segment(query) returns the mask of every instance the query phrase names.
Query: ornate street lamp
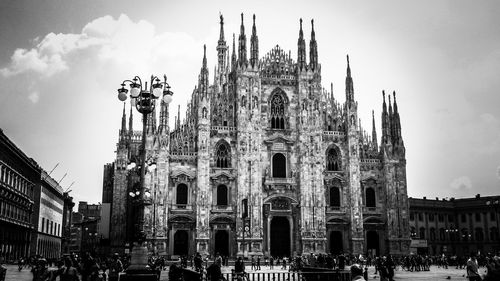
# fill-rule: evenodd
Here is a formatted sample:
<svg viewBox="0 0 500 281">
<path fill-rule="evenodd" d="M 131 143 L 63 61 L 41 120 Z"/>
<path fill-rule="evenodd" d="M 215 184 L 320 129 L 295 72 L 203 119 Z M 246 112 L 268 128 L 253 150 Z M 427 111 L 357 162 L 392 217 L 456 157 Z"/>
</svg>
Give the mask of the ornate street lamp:
<svg viewBox="0 0 500 281">
<path fill-rule="evenodd" d="M 496 234 L 495 232 L 496 237 L 498 240 L 498 245 L 500 245 L 500 226 L 499 213 L 498 211 L 500 206 L 500 202 L 499 198 L 497 198 L 490 200 L 486 201 L 486 205 L 489 207 L 491 207 L 494 211 L 496 222 Z M 498 252 L 498 249 L 494 249 L 497 250 Z"/>
<path fill-rule="evenodd" d="M 155 108 L 157 99 L 161 98 L 167 104 L 171 103 L 173 93 L 170 89 L 170 85 L 168 84 L 166 74 L 162 82 L 157 76 L 151 76 L 149 89 L 146 81 L 143 86 L 141 78 L 136 76 L 131 80 L 126 80 L 122 82 L 121 87 L 118 91 L 118 100 L 124 101 L 130 96 L 132 105 L 136 107 L 137 111 L 143 115 L 143 126 L 140 165 L 140 184 L 139 189 L 129 194 L 137 203 L 138 207 L 135 225 L 136 227 L 134 242 L 131 253 L 131 263 L 126 272 L 126 276 L 121 280 L 157 280 L 157 276 L 148 266 L 147 248 L 145 244 L 146 236 L 144 229 L 144 211 L 146 203 L 150 200 L 150 193 L 146 188 L 144 182 L 146 167 L 146 141 L 147 119 L 148 114 L 152 113 Z M 132 162 L 128 168 L 135 168 L 136 164 Z M 125 88 L 128 83 L 131 92 Z M 152 166 L 157 167 L 153 163 L 149 168 L 149 170 Z"/>
</svg>

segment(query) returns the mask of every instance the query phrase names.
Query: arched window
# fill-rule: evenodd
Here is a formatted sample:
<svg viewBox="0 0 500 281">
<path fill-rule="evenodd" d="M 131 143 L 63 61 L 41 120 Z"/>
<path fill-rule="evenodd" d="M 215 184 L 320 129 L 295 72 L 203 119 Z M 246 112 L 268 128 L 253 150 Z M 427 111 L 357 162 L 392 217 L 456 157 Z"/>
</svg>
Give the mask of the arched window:
<svg viewBox="0 0 500 281">
<path fill-rule="evenodd" d="M 425 239 L 425 228 L 423 227 L 422 226 L 419 230 L 419 238 L 421 239 Z"/>
<path fill-rule="evenodd" d="M 445 230 L 444 228 L 440 228 L 439 231 L 439 239 L 442 241 L 446 240 L 445 235 Z"/>
<path fill-rule="evenodd" d="M 176 194 L 176 204 L 179 205 L 187 205 L 188 197 L 188 189 L 187 185 L 183 184 L 179 184 L 177 187 Z"/>
<path fill-rule="evenodd" d="M 499 233 L 497 228 L 495 227 L 491 227 L 490 230 L 490 240 L 493 241 L 497 241 L 499 238 Z"/>
<path fill-rule="evenodd" d="M 270 118 L 271 122 L 271 129 L 285 129 L 285 101 L 282 95 L 280 94 L 274 94 L 271 100 L 271 114 Z"/>
<path fill-rule="evenodd" d="M 227 206 L 228 204 L 228 190 L 226 185 L 221 185 L 217 186 L 217 205 L 220 206 Z"/>
<path fill-rule="evenodd" d="M 228 168 L 230 164 L 230 155 L 228 145 L 223 142 L 218 145 L 216 153 L 216 167 L 221 168 Z"/>
<path fill-rule="evenodd" d="M 430 228 L 430 240 L 432 241 L 436 240 L 436 233 L 435 228 Z"/>
<path fill-rule="evenodd" d="M 327 171 L 339 171 L 340 169 L 340 160 L 337 152 L 335 148 L 331 147 L 333 148 L 328 149 L 326 157 L 326 165 Z"/>
<path fill-rule="evenodd" d="M 373 188 L 369 187 L 368 189 L 367 187 L 365 194 L 366 192 L 366 207 L 376 207 L 376 200 L 375 191 Z"/>
<path fill-rule="evenodd" d="M 462 240 L 463 241 L 467 241 L 469 240 L 469 236 L 468 229 L 464 228 L 461 230 Z"/>
<path fill-rule="evenodd" d="M 483 241 L 484 239 L 483 229 L 478 227 L 478 228 L 475 229 L 475 240 L 478 241 Z"/>
<path fill-rule="evenodd" d="M 340 191 L 338 187 L 334 186 L 332 187 L 330 187 L 330 206 L 333 207 L 340 207 Z"/>
<path fill-rule="evenodd" d="M 277 153 L 273 156 L 272 161 L 272 166 L 273 164 L 272 170 L 272 174 L 274 178 L 286 178 L 286 159 L 284 155 L 280 153 Z"/>
</svg>

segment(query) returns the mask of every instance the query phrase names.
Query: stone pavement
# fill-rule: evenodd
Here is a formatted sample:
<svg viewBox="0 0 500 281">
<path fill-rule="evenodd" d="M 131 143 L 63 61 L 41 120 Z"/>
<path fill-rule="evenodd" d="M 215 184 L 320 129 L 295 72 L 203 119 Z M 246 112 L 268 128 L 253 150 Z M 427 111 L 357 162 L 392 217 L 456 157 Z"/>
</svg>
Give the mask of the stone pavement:
<svg viewBox="0 0 500 281">
<path fill-rule="evenodd" d="M 448 280 L 463 281 L 469 280 L 465 276 L 465 269 L 455 269 L 455 267 L 450 267 L 449 269 L 437 268 L 436 266 L 432 266 L 430 271 L 411 272 L 399 270 L 395 272 L 395 280 L 429 281 L 440 280 L 444 281 Z M 33 277 L 30 269 L 26 268 L 19 272 L 16 265 L 6 265 L 7 269 L 6 281 L 31 281 Z M 376 270 L 371 266 L 368 271 L 368 280 L 379 281 L 379 276 L 374 274 Z M 262 270 L 257 272 L 287 272 L 285 270 L 277 269 L 276 268 L 272 271 L 267 267 L 262 266 Z M 168 276 L 168 270 L 166 271 L 162 271 L 160 281 L 166 281 Z M 223 267 L 222 272 L 231 272 L 232 267 Z M 480 268 L 480 272 L 482 275 L 486 273 L 486 268 Z M 249 270 L 250 266 L 247 267 L 247 272 L 256 272 L 256 271 Z M 449 275 L 450 279 L 446 279 Z"/>
</svg>

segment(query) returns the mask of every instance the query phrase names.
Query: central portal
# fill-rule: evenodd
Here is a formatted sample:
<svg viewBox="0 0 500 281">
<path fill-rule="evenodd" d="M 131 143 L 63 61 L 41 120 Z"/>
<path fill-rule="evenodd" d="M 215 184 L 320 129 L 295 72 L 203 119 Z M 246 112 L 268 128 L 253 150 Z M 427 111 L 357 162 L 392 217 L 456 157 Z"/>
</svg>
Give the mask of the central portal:
<svg viewBox="0 0 500 281">
<path fill-rule="evenodd" d="M 285 217 L 281 216 L 277 216 L 272 218 L 270 230 L 270 252 L 273 257 L 290 257 L 290 225 L 289 220 Z"/>
<path fill-rule="evenodd" d="M 223 230 L 217 230 L 215 234 L 215 238 L 214 253 L 223 256 L 229 256 L 229 236 L 227 231 Z"/>
</svg>

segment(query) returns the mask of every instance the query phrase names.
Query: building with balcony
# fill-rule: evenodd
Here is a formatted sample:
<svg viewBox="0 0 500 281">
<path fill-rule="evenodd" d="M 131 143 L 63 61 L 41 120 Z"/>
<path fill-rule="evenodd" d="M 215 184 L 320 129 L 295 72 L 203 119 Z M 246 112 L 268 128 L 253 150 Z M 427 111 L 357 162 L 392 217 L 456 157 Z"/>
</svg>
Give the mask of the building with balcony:
<svg viewBox="0 0 500 281">
<path fill-rule="evenodd" d="M 40 180 L 41 170 L 37 163 L 32 159 L 25 155 L 0 129 L 0 261 L 14 261 L 22 257 L 27 257 L 30 253 L 31 233 L 35 230 L 37 225 L 32 221 L 33 213 L 35 208 L 34 191 Z"/>
<path fill-rule="evenodd" d="M 313 22 L 311 26 L 308 63 L 302 21 L 298 30 L 297 57 L 277 45 L 260 57 L 257 30 L 254 15 L 248 56 L 243 14 L 239 37 L 232 40 L 232 50 L 226 42 L 222 15 L 213 78 L 209 79 L 207 52 L 215 54 L 212 50 L 204 50 L 200 73 L 184 116 L 178 111 L 171 129 L 169 125 L 170 112 L 167 104 L 159 103 L 147 120 L 146 148 L 141 147 L 142 132 L 134 130 L 132 106 L 129 115 L 128 127 L 125 107 L 122 116 L 115 161 L 104 169 L 113 168 L 112 180 L 111 247 L 116 251 L 123 251 L 131 236 L 134 208 L 129 195 L 140 189 L 138 168 L 128 164 L 140 160 L 141 152 L 145 150 L 147 163 L 155 163 L 156 169 L 147 169 L 144 194 L 149 194 L 145 215 L 145 229 L 150 252 L 164 252 L 170 255 L 213 254 L 218 253 L 229 256 L 260 255 L 286 256 L 316 252 L 348 252 L 356 254 L 408 254 L 410 244 L 409 213 L 407 195 L 405 150 L 395 92 L 387 97 L 382 92 L 381 137 L 379 141 L 375 127 L 375 113 L 369 125 L 371 132 L 365 132 L 358 117 L 358 102 L 355 97 L 351 67 L 348 56 L 345 83 L 345 102 L 339 102 L 332 87 L 327 90 L 323 86 Z"/>
<path fill-rule="evenodd" d="M 500 196 L 485 196 L 483 197 L 478 194 L 473 198 L 428 199 L 425 197 L 422 199 L 410 198 L 410 234 L 414 245 L 421 246 L 410 249 L 414 252 L 435 255 L 445 254 L 454 255 L 467 255 L 472 252 L 493 253 L 500 251 L 499 223 L 499 204 Z"/>
</svg>

